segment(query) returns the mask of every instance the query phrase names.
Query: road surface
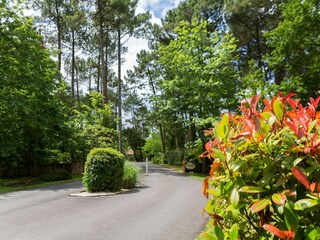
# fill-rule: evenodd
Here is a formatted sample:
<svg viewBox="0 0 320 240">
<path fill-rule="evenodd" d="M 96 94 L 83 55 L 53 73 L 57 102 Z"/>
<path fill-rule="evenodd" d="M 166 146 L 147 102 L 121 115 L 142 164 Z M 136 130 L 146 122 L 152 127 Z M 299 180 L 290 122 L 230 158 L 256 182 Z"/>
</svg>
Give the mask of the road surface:
<svg viewBox="0 0 320 240">
<path fill-rule="evenodd" d="M 70 197 L 69 194 L 79 192 L 82 187 L 81 182 L 63 184 L 37 189 L 4 194 L 0 195 L 0 240 L 49 240 L 54 239 L 65 240 L 94 240 L 98 239 L 109 240 L 184 240 L 193 239 L 202 229 L 206 221 L 201 214 L 201 208 L 205 206 L 206 200 L 201 194 L 201 180 L 186 176 L 166 168 L 150 165 L 148 176 L 141 175 L 141 183 L 145 186 L 130 192 L 111 196 L 97 197 Z"/>
</svg>

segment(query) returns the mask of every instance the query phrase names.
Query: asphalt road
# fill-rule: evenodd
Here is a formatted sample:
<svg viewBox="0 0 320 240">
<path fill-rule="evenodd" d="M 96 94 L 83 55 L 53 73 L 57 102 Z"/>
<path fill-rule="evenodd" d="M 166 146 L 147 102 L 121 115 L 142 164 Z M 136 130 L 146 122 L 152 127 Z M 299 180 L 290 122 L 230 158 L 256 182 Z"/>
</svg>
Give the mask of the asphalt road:
<svg viewBox="0 0 320 240">
<path fill-rule="evenodd" d="M 141 182 L 145 187 L 113 196 L 95 197 L 73 197 L 67 196 L 71 193 L 79 192 L 82 187 L 80 182 L 71 183 L 0 195 L 0 240 L 49 240 L 53 239 L 66 240 L 94 239 L 115 240 L 191 240 L 201 231 L 206 221 L 201 214 L 201 208 L 205 206 L 206 200 L 201 194 L 201 180 L 195 179 L 162 167 L 151 165 L 148 176 L 142 175 Z"/>
</svg>

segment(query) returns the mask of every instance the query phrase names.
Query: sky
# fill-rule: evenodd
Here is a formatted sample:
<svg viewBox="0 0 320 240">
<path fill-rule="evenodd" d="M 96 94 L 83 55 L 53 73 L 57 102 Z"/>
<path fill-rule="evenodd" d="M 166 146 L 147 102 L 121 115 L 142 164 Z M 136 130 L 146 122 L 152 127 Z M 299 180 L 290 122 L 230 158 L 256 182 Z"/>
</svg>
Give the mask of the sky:
<svg viewBox="0 0 320 240">
<path fill-rule="evenodd" d="M 143 13 L 149 11 L 151 15 L 151 22 L 154 23 L 161 24 L 161 18 L 164 17 L 167 11 L 174 8 L 179 4 L 181 0 L 138 0 L 138 6 L 137 4 L 136 14 Z M 128 52 L 123 55 L 126 61 L 122 64 L 122 80 L 125 75 L 126 77 L 127 70 L 133 70 L 134 65 L 136 65 L 136 55 L 143 49 L 148 49 L 148 43 L 146 39 L 137 39 L 133 37 L 125 44 L 128 48 Z M 25 15 L 39 15 L 38 11 L 27 10 Z M 117 71 L 117 66 L 112 67 L 116 73 Z"/>
<path fill-rule="evenodd" d="M 151 22 L 161 24 L 161 18 L 164 17 L 165 13 L 169 10 L 176 7 L 179 4 L 180 0 L 138 0 L 138 4 L 136 14 L 143 13 L 149 10 L 152 17 Z M 148 49 L 147 40 L 143 39 L 132 38 L 127 42 L 128 52 L 124 56 L 126 62 L 122 66 L 122 76 L 126 75 L 127 70 L 133 69 L 133 66 L 136 65 L 136 55 L 143 49 Z"/>
</svg>

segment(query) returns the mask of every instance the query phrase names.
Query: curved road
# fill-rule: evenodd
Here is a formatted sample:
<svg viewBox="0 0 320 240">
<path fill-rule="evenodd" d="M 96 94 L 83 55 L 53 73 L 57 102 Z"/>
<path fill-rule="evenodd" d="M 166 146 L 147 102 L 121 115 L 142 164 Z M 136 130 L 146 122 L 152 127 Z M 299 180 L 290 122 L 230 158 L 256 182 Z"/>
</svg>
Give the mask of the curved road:
<svg viewBox="0 0 320 240">
<path fill-rule="evenodd" d="M 184 240 L 193 239 L 202 229 L 206 221 L 201 214 L 201 209 L 205 206 L 206 200 L 201 194 L 201 180 L 195 179 L 165 168 L 151 165 L 149 169 L 149 176 L 141 176 L 141 182 L 145 187 L 113 196 L 97 197 L 73 197 L 67 196 L 71 193 L 79 192 L 82 187 L 80 182 L 58 185 L 32 190 L 11 193 L 0 195 L 0 239 L 7 240 L 49 240 L 54 239 L 65 240 L 93 240 L 98 239 L 109 240 Z"/>
</svg>

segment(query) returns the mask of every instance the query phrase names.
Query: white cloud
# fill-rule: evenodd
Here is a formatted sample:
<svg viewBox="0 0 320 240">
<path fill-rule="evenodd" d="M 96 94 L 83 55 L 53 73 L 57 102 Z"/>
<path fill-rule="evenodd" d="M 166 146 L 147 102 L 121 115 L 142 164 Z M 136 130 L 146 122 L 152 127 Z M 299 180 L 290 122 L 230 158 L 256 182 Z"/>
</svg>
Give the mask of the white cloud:
<svg viewBox="0 0 320 240">
<path fill-rule="evenodd" d="M 136 11 L 137 14 L 147 12 L 145 11 L 150 11 L 151 17 L 151 22 L 154 23 L 161 24 L 161 18 L 164 17 L 165 13 L 169 10 L 177 6 L 180 2 L 180 0 L 139 0 Z M 127 70 L 133 69 L 133 66 L 136 65 L 136 55 L 143 49 L 148 49 L 148 42 L 144 39 L 140 39 L 132 38 L 127 42 L 128 52 L 123 56 L 126 60 L 122 67 L 122 77 L 126 74 Z"/>
</svg>

